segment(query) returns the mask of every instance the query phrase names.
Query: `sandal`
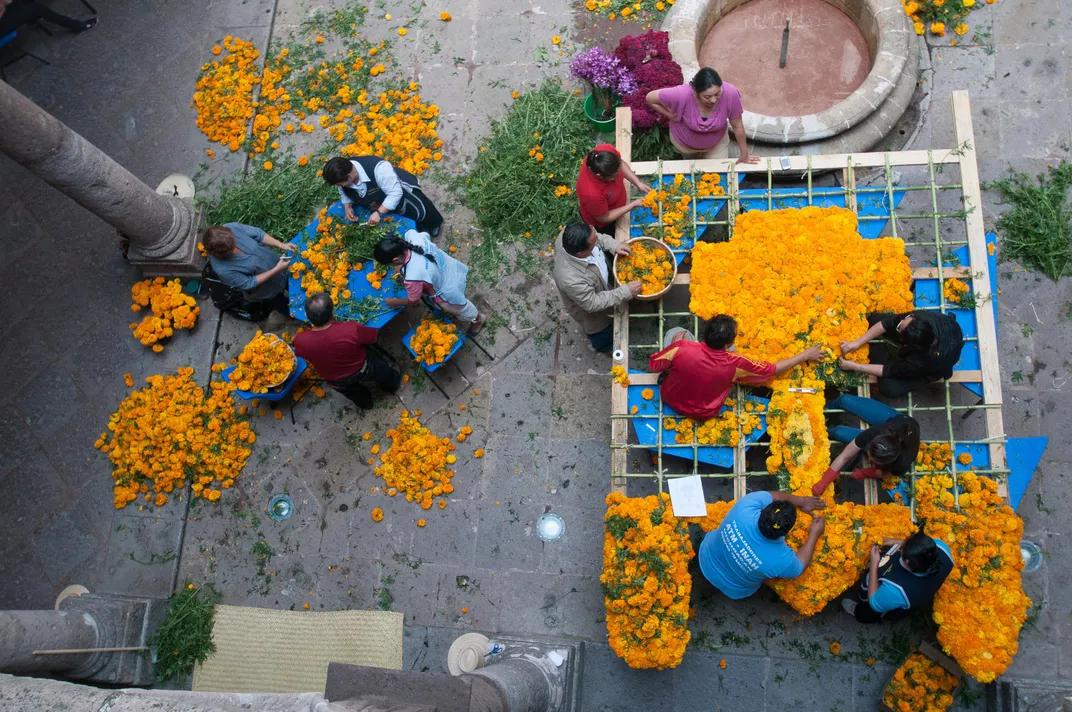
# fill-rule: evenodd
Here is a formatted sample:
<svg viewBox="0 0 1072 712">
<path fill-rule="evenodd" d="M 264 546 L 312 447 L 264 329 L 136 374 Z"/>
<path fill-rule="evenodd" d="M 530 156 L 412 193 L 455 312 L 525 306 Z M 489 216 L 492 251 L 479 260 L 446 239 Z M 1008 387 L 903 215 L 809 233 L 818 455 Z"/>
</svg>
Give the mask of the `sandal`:
<svg viewBox="0 0 1072 712">
<path fill-rule="evenodd" d="M 486 322 L 486 318 L 478 315 L 478 318 L 469 329 L 467 332 L 467 336 L 474 336 L 480 333 Z"/>
</svg>

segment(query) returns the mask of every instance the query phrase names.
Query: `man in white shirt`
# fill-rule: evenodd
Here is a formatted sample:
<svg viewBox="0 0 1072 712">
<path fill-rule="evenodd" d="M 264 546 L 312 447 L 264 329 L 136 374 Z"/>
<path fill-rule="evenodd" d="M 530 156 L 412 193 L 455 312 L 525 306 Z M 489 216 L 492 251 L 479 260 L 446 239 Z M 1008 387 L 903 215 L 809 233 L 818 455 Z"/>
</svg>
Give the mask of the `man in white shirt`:
<svg viewBox="0 0 1072 712">
<path fill-rule="evenodd" d="M 393 166 L 383 158 L 372 156 L 359 156 L 352 159 L 337 157 L 328 160 L 322 171 L 325 182 L 338 188 L 347 219 L 351 221 L 358 220 L 352 207 L 355 203 L 371 211 L 369 223 L 374 225 L 379 223 L 383 216 L 392 213 L 414 220 L 418 232 L 426 232 L 434 238 L 439 234 L 444 219 L 429 198 L 422 193 L 417 177 L 402 169 Z"/>
</svg>

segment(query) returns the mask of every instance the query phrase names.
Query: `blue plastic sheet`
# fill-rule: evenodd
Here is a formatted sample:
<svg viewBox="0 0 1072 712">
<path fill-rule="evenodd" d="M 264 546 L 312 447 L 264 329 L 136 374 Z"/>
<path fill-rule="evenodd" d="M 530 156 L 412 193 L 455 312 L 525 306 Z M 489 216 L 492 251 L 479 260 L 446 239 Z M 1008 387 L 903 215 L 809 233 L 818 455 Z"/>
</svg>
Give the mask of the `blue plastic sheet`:
<svg viewBox="0 0 1072 712">
<path fill-rule="evenodd" d="M 390 277 L 384 279 L 379 290 L 374 290 L 367 279 L 367 275 L 374 271 L 378 266 L 373 259 L 363 261 L 361 270 L 351 270 L 347 286 L 354 301 L 370 296 L 382 299 L 388 297 L 405 297 L 405 288 Z M 307 321 L 305 311 L 306 294 L 302 288 L 300 279 L 291 275 L 289 279 L 290 311 L 293 317 L 302 321 Z M 299 253 L 316 239 L 316 232 L 319 222 L 319 217 L 303 230 L 292 240 L 299 248 Z M 389 309 L 385 306 L 383 312 L 362 325 L 374 328 L 381 328 L 402 311 L 401 307 Z M 400 236 L 410 229 L 415 229 L 415 223 L 408 218 L 392 215 L 389 224 L 395 227 Z M 344 303 L 335 309 L 335 319 L 343 321 L 357 321 L 349 311 Z M 328 215 L 338 220 L 345 220 L 345 214 L 341 202 L 337 202 L 328 209 Z M 354 211 L 360 220 L 366 221 L 371 212 L 355 204 Z M 302 261 L 299 255 L 296 260 Z"/>
<path fill-rule="evenodd" d="M 658 386 L 630 385 L 628 389 L 628 404 L 631 414 L 633 406 L 638 409 L 632 421 L 639 443 L 654 452 L 658 451 L 659 429 L 662 425 L 658 418 L 660 395 Z M 696 450 L 697 460 L 717 467 L 732 468 L 734 460 L 735 448 L 726 446 L 701 445 Z M 693 460 L 693 447 L 689 445 L 666 445 L 673 442 L 677 432 L 662 430 L 663 443 L 662 454 Z M 745 393 L 744 400 L 764 405 L 764 413 L 757 413 L 761 425 L 751 433 L 744 436 L 746 442 L 751 443 L 757 442 L 767 429 L 766 415 L 769 399 Z M 663 418 L 680 418 L 684 417 L 667 405 L 663 404 Z M 645 400 L 641 394 L 647 387 L 654 391 L 653 400 Z M 643 371 L 630 370 L 631 374 L 639 374 Z M 724 405 L 719 415 L 727 410 Z M 642 418 L 638 416 L 654 416 L 649 418 Z"/>
</svg>

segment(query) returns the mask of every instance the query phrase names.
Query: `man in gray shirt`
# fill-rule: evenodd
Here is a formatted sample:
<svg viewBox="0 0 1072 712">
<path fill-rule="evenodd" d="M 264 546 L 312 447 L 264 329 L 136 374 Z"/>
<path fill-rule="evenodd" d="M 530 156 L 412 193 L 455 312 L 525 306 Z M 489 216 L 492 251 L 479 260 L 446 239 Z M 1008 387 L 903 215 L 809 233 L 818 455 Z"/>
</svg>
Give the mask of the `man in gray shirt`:
<svg viewBox="0 0 1072 712">
<path fill-rule="evenodd" d="M 288 271 L 290 255 L 280 255 L 267 247 L 275 247 L 290 252 L 297 252 L 297 246 L 292 243 L 282 243 L 259 228 L 234 222 L 208 228 L 202 236 L 202 243 L 208 255 L 211 266 L 221 281 L 242 291 L 247 300 L 255 302 L 266 302 L 274 309 L 289 318 Z"/>
</svg>

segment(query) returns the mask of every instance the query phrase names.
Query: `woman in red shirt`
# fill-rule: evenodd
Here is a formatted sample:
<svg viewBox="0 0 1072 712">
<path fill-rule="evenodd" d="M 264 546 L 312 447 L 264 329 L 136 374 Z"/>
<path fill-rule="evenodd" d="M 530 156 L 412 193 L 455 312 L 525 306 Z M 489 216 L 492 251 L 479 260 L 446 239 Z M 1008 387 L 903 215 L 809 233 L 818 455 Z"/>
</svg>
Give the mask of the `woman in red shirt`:
<svg viewBox="0 0 1072 712">
<path fill-rule="evenodd" d="M 606 227 L 631 210 L 642 205 L 642 201 L 638 199 L 627 204 L 628 193 L 624 183 L 626 179 L 645 195 L 652 188 L 638 178 L 627 163 L 621 160 L 620 154 L 613 145 L 604 143 L 597 146 L 589 152 L 581 166 L 576 185 L 576 191 L 582 221 L 599 229 Z"/>
</svg>

